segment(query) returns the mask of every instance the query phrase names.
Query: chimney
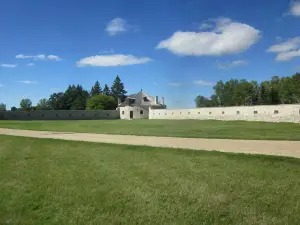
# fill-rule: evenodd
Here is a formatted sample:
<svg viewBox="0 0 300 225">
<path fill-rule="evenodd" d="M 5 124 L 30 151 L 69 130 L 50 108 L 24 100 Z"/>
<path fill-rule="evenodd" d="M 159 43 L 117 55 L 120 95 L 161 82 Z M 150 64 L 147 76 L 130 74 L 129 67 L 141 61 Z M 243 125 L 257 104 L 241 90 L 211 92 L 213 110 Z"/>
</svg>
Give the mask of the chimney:
<svg viewBox="0 0 300 225">
<path fill-rule="evenodd" d="M 121 103 L 121 99 L 122 98 L 118 97 L 118 105 Z"/>
<path fill-rule="evenodd" d="M 155 99 L 155 104 L 158 104 L 158 96 L 156 96 Z"/>
<path fill-rule="evenodd" d="M 164 97 L 161 97 L 161 104 L 164 105 Z"/>
</svg>

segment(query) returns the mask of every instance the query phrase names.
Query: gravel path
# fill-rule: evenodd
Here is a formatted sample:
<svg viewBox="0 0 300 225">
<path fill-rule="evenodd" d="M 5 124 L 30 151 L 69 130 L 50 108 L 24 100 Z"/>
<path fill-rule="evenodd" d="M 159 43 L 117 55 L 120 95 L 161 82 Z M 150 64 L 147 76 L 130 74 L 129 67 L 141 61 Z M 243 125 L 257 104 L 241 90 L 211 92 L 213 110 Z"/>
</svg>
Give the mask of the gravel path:
<svg viewBox="0 0 300 225">
<path fill-rule="evenodd" d="M 63 132 L 41 131 L 19 130 L 0 128 L 0 134 L 18 136 L 41 138 L 46 138 L 68 140 L 93 142 L 135 145 L 142 145 L 158 147 L 180 148 L 198 150 L 209 150 L 207 151 L 215 150 L 225 152 L 245 153 L 270 155 L 285 156 L 300 158 L 300 141 L 275 141 L 253 140 L 240 140 L 218 139 L 173 138 L 171 137 L 160 137 L 142 136 L 122 135 L 98 134 Z"/>
</svg>

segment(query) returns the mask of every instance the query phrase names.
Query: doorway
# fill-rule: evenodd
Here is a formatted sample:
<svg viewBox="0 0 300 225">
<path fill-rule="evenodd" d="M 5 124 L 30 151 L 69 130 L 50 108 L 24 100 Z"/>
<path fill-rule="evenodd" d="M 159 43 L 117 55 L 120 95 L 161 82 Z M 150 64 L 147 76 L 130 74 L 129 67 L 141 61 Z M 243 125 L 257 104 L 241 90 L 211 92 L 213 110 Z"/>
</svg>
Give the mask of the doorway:
<svg viewBox="0 0 300 225">
<path fill-rule="evenodd" d="M 130 119 L 134 118 L 133 117 L 133 111 L 130 111 Z"/>
</svg>

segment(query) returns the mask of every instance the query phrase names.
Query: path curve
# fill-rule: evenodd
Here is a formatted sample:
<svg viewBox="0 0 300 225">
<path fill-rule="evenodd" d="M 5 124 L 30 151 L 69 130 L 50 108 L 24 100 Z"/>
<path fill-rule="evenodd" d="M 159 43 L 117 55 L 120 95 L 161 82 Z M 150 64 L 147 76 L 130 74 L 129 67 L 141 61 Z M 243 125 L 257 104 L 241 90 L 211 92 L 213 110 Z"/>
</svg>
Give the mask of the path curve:
<svg viewBox="0 0 300 225">
<path fill-rule="evenodd" d="M 28 137 L 57 139 L 79 141 L 106 143 L 133 145 L 141 145 L 157 147 L 180 148 L 198 150 L 206 150 L 210 151 L 215 150 L 225 152 L 227 152 L 257 154 L 285 156 L 300 158 L 300 141 L 278 141 L 256 140 L 242 140 L 220 139 L 185 138 L 165 137 L 142 136 L 124 135 L 97 134 L 85 133 L 62 132 L 44 131 L 20 130 L 0 128 L 0 134 L 7 135 Z"/>
</svg>

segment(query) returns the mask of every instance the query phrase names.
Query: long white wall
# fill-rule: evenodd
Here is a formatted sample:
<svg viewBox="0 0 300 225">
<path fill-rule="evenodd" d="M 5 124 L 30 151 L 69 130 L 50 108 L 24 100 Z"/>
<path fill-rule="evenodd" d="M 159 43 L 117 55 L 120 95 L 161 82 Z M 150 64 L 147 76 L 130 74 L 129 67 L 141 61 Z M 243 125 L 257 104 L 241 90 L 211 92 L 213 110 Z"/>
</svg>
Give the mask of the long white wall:
<svg viewBox="0 0 300 225">
<path fill-rule="evenodd" d="M 237 120 L 256 121 L 279 122 L 289 122 L 300 123 L 300 105 L 270 105 L 266 106 L 250 106 L 228 107 L 199 108 L 193 109 L 151 109 L 149 112 L 149 119 L 188 119 L 211 120 Z"/>
</svg>

